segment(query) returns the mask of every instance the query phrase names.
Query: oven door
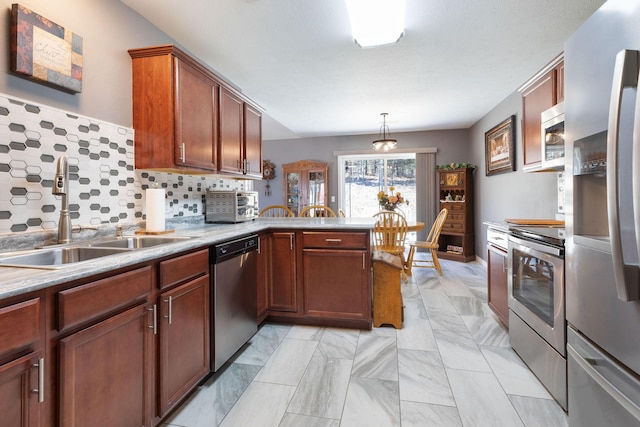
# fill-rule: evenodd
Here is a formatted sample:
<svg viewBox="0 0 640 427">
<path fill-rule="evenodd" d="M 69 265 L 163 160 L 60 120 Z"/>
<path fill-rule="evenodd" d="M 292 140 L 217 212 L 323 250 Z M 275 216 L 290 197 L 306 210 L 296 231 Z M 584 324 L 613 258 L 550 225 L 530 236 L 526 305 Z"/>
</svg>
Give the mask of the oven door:
<svg viewBox="0 0 640 427">
<path fill-rule="evenodd" d="M 509 235 L 509 275 L 508 279 L 509 293 L 509 308 L 559 353 L 566 358 L 566 333 L 564 287 L 564 261 L 561 249 Z"/>
</svg>

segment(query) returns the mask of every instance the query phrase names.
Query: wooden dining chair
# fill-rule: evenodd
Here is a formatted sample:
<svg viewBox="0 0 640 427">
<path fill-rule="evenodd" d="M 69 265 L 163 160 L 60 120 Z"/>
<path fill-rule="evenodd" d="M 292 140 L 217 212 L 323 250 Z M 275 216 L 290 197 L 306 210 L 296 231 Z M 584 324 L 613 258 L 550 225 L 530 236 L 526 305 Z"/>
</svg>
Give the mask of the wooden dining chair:
<svg viewBox="0 0 640 427">
<path fill-rule="evenodd" d="M 287 207 L 283 205 L 270 205 L 260 210 L 259 215 L 261 217 L 273 217 L 271 218 L 280 217 L 294 217 L 293 212 Z"/>
<path fill-rule="evenodd" d="M 374 250 L 380 250 L 398 256 L 403 266 L 407 264 L 404 255 L 405 249 L 405 242 L 407 230 L 407 223 L 404 216 L 394 211 L 380 211 L 374 215 L 376 222 L 373 229 L 374 245 Z M 404 282 L 407 282 L 407 276 L 403 268 L 401 275 Z"/>
<path fill-rule="evenodd" d="M 333 210 L 327 206 L 321 205 L 311 205 L 302 209 L 299 214 L 299 217 L 336 217 L 336 216 Z"/>
<path fill-rule="evenodd" d="M 442 269 L 437 256 L 437 251 L 439 247 L 438 240 L 448 214 L 447 208 L 443 208 L 439 213 L 435 220 L 427 237 L 426 241 L 415 241 L 409 243 L 410 247 L 405 268 L 407 270 L 407 274 L 411 275 L 411 271 L 413 267 L 420 268 L 435 268 L 441 277 L 443 274 Z M 431 259 L 424 260 L 414 259 L 416 248 L 427 249 L 431 255 Z"/>
</svg>

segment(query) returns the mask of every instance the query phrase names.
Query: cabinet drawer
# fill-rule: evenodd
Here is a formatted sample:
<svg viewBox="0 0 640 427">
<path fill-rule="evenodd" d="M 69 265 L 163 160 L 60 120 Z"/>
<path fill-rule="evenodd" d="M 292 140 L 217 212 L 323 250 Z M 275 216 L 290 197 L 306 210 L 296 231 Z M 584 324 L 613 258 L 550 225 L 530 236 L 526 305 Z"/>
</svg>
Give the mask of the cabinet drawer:
<svg viewBox="0 0 640 427">
<path fill-rule="evenodd" d="M 129 305 L 133 302 L 143 298 L 150 293 L 152 286 L 152 269 L 150 265 L 139 269 L 120 274 L 63 291 L 58 293 L 58 330 L 62 331 L 95 318 L 99 318 L 109 313 Z"/>
<path fill-rule="evenodd" d="M 448 221 L 444 224 L 443 229 L 443 231 L 464 232 L 464 224 L 459 222 L 448 222 Z"/>
<path fill-rule="evenodd" d="M 15 350 L 28 346 L 40 339 L 40 298 L 35 298 L 26 301 L 8 306 L 0 309 L 0 355 L 7 354 Z"/>
<path fill-rule="evenodd" d="M 307 248 L 311 247 L 318 248 L 353 248 L 362 249 L 367 247 L 367 233 L 353 233 L 331 232 L 303 232 L 303 247 Z"/>
<path fill-rule="evenodd" d="M 448 216 L 447 220 L 453 223 L 454 222 L 460 222 L 462 223 L 464 221 L 465 217 L 464 213 L 456 212 L 451 212 L 453 213 L 449 213 Z"/>
<path fill-rule="evenodd" d="M 184 255 L 168 260 L 160 262 L 160 279 L 159 284 L 161 290 L 172 285 L 180 283 L 196 277 L 200 275 L 207 274 L 209 270 L 209 250 L 205 249 L 200 251 Z"/>
<path fill-rule="evenodd" d="M 445 207 L 448 211 L 449 216 L 450 216 L 452 212 L 464 212 L 465 208 L 465 203 L 459 202 L 453 202 L 449 203 L 441 203 L 441 209 Z"/>
</svg>

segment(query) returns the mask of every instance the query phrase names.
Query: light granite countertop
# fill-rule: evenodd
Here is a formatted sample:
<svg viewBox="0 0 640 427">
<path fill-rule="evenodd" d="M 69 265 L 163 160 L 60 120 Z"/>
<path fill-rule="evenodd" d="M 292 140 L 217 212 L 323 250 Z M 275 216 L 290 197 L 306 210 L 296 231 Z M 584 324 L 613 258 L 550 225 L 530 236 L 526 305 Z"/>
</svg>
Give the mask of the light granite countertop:
<svg viewBox="0 0 640 427">
<path fill-rule="evenodd" d="M 18 295 L 101 273 L 189 250 L 208 246 L 230 240 L 248 234 L 270 229 L 284 229 L 307 230 L 313 229 L 328 230 L 371 230 L 375 222 L 375 218 L 260 218 L 254 221 L 235 224 L 208 224 L 204 223 L 168 226 L 176 231 L 169 236 L 187 236 L 192 238 L 154 247 L 133 250 L 88 261 L 68 265 L 56 270 L 28 268 L 17 268 L 0 266 L 0 299 Z"/>
</svg>

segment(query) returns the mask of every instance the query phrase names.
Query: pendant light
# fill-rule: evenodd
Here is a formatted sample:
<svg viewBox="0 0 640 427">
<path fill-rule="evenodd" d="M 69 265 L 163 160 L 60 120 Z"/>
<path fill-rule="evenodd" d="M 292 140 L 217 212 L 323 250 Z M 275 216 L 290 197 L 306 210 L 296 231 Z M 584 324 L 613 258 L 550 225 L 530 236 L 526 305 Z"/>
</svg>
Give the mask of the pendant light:
<svg viewBox="0 0 640 427">
<path fill-rule="evenodd" d="M 380 113 L 383 118 L 383 124 L 380 129 L 379 134 L 377 139 L 372 142 L 374 150 L 388 151 L 396 148 L 397 144 L 397 140 L 392 138 L 388 127 L 386 124 L 386 117 L 389 113 Z"/>
</svg>

